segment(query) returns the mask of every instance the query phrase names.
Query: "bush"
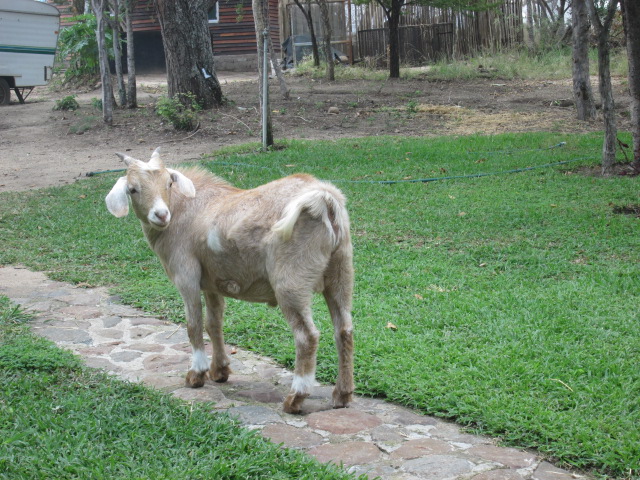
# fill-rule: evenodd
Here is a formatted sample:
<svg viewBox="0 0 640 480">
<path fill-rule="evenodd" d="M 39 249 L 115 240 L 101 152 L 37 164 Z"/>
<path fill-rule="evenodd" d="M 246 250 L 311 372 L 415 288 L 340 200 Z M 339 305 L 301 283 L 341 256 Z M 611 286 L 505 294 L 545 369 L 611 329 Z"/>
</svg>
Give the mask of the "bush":
<svg viewBox="0 0 640 480">
<path fill-rule="evenodd" d="M 195 129 L 198 124 L 198 112 L 202 109 L 196 99 L 195 95 L 191 93 L 179 93 L 172 98 L 165 96 L 161 96 L 158 100 L 156 106 L 156 113 L 165 120 L 172 124 L 176 129 L 189 131 Z"/>
<path fill-rule="evenodd" d="M 91 105 L 97 110 L 102 111 L 103 109 L 103 101 L 100 99 L 94 97 L 94 98 L 91 99 Z"/>
<path fill-rule="evenodd" d="M 53 110 L 74 111 L 78 109 L 79 105 L 76 99 L 76 95 L 70 95 L 56 101 Z"/>
<path fill-rule="evenodd" d="M 58 42 L 57 61 L 58 69 L 64 69 L 64 82 L 74 79 L 91 77 L 99 74 L 99 59 L 96 34 L 97 22 L 94 15 L 87 14 L 69 18 L 70 25 L 61 29 Z M 109 57 L 112 58 L 112 29 L 106 28 L 105 39 Z"/>
</svg>

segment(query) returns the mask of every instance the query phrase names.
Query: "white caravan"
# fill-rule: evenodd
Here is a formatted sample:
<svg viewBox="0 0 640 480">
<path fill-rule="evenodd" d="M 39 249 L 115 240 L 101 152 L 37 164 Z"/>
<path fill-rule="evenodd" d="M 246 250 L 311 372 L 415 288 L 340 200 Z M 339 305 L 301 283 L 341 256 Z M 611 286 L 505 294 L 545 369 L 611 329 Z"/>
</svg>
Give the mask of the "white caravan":
<svg viewBox="0 0 640 480">
<path fill-rule="evenodd" d="M 60 22 L 60 13 L 56 7 L 36 0 L 0 0 L 0 105 L 9 103 L 12 88 L 21 104 L 35 86 L 46 85 L 51 78 Z"/>
</svg>

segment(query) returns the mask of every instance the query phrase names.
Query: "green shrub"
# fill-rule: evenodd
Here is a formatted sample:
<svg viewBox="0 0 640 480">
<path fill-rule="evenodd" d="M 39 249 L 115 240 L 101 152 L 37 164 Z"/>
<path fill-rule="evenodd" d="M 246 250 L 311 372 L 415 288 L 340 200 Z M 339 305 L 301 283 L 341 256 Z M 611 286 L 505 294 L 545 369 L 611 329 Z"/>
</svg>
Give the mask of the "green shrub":
<svg viewBox="0 0 640 480">
<path fill-rule="evenodd" d="M 76 95 L 70 95 L 56 101 L 53 110 L 74 111 L 78 109 L 79 105 L 76 99 Z"/>
<path fill-rule="evenodd" d="M 66 20 L 72 24 L 60 30 L 57 52 L 57 64 L 61 70 L 64 69 L 64 81 L 69 81 L 75 78 L 84 78 L 99 75 L 99 59 L 96 34 L 97 22 L 94 15 L 79 15 Z M 105 41 L 110 59 L 112 56 L 112 30 L 108 27 L 105 34 Z"/>
<path fill-rule="evenodd" d="M 97 110 L 102 111 L 103 109 L 103 103 L 102 99 L 96 98 L 95 97 L 91 99 L 91 105 Z"/>
<path fill-rule="evenodd" d="M 195 95 L 191 93 L 179 93 L 173 97 L 161 96 L 158 100 L 156 106 L 156 113 L 166 121 L 172 124 L 176 129 L 189 131 L 195 129 L 198 124 L 198 112 L 202 109 L 197 101 Z"/>
</svg>

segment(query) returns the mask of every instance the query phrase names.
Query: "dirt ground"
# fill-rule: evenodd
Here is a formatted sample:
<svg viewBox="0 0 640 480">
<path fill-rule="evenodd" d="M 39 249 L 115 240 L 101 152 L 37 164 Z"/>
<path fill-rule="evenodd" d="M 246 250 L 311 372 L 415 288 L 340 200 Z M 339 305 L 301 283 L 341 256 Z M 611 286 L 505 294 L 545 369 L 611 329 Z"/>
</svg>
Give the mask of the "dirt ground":
<svg viewBox="0 0 640 480">
<path fill-rule="evenodd" d="M 115 110 L 113 127 L 102 124 L 101 113 L 92 106 L 92 99 L 101 98 L 100 88 L 77 91 L 52 91 L 44 86 L 36 89 L 22 106 L 13 98 L 12 104 L 0 108 L 0 191 L 15 191 L 71 183 L 91 172 L 122 168 L 114 152 L 126 152 L 132 156 L 147 160 L 155 147 L 162 146 L 166 162 L 173 163 L 197 159 L 224 146 L 260 140 L 261 131 L 256 76 L 220 73 L 219 77 L 227 103 L 224 107 L 202 113 L 197 132 L 181 132 L 166 124 L 153 112 L 157 96 L 167 91 L 162 77 L 142 76 L 138 78 L 138 110 Z M 292 94 L 287 101 L 281 97 L 276 79 L 271 80 L 270 97 L 275 139 L 330 139 L 385 135 L 429 136 L 446 134 L 463 135 L 477 133 L 487 134 L 544 130 L 569 133 L 602 130 L 602 121 L 580 122 L 574 119 L 571 81 L 510 81 L 491 79 L 437 82 L 424 79 L 373 81 L 357 80 L 330 82 L 300 77 L 286 77 Z M 628 129 L 629 99 L 624 79 L 614 79 L 615 94 L 620 130 Z M 74 93 L 82 108 L 74 112 L 54 111 L 55 101 Z"/>
</svg>

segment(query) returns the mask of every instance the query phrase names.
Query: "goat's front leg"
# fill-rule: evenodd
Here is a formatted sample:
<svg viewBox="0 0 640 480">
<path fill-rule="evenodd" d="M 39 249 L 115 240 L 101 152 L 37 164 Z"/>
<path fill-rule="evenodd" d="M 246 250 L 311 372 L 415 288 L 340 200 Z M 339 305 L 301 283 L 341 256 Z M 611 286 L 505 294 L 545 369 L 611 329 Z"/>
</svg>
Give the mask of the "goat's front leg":
<svg viewBox="0 0 640 480">
<path fill-rule="evenodd" d="M 202 387 L 205 382 L 206 374 L 209 368 L 209 364 L 204 346 L 202 316 L 202 305 L 199 287 L 196 285 L 180 285 L 179 289 L 184 302 L 186 315 L 188 336 L 192 347 L 192 362 L 191 367 L 186 376 L 185 383 L 187 387 L 196 388 Z"/>
<path fill-rule="evenodd" d="M 209 292 L 205 292 L 206 312 L 206 322 L 205 327 L 212 343 L 213 353 L 209 374 L 211 380 L 219 383 L 226 382 L 231 373 L 230 364 L 230 360 L 225 351 L 223 331 L 223 315 L 225 306 L 225 302 L 222 296 Z"/>
</svg>

